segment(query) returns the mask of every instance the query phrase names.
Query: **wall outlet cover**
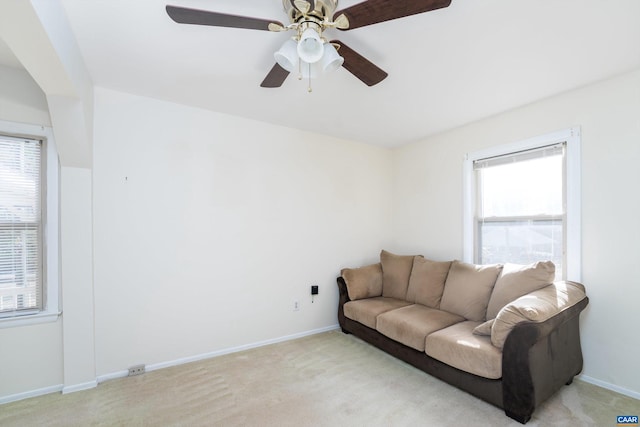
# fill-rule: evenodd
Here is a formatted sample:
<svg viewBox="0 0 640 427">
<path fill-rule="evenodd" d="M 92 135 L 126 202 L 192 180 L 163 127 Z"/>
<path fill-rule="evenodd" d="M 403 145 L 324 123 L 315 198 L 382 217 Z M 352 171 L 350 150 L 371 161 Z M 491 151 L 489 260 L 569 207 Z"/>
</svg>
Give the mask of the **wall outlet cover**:
<svg viewBox="0 0 640 427">
<path fill-rule="evenodd" d="M 141 365 L 137 365 L 133 366 L 128 369 L 128 376 L 132 376 L 144 374 L 145 372 L 145 365 L 143 364 Z"/>
</svg>

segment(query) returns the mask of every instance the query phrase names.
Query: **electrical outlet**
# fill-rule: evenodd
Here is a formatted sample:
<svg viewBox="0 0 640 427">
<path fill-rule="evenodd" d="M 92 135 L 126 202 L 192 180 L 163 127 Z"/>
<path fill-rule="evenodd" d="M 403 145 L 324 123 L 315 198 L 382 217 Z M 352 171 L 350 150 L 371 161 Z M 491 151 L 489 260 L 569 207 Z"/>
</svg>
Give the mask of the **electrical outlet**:
<svg viewBox="0 0 640 427">
<path fill-rule="evenodd" d="M 138 365 L 130 367 L 128 370 L 128 376 L 133 376 L 140 375 L 145 373 L 145 366 L 143 363 L 142 365 Z"/>
<path fill-rule="evenodd" d="M 299 311 L 300 307 L 300 304 L 298 300 L 295 300 L 293 304 L 293 311 Z"/>
</svg>

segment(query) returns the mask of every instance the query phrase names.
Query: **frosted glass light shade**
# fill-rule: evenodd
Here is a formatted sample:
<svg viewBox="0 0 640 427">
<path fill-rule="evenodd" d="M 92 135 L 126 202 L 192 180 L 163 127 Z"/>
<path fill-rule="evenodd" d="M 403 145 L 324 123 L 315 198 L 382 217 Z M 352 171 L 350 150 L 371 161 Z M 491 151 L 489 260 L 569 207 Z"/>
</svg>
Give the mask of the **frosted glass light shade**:
<svg viewBox="0 0 640 427">
<path fill-rule="evenodd" d="M 302 60 L 308 63 L 314 63 L 320 60 L 324 53 L 324 47 L 319 35 L 313 28 L 307 28 L 302 34 L 297 46 L 297 53 Z"/>
<path fill-rule="evenodd" d="M 293 39 L 289 39 L 283 44 L 279 50 L 274 53 L 274 57 L 276 62 L 283 68 L 288 72 L 292 72 L 297 67 L 298 63 L 297 43 Z"/>
<path fill-rule="evenodd" d="M 324 46 L 324 54 L 322 58 L 322 68 L 323 72 L 332 72 L 337 70 L 344 62 L 344 58 L 340 56 L 334 46 L 330 43 L 326 43 Z"/>
</svg>

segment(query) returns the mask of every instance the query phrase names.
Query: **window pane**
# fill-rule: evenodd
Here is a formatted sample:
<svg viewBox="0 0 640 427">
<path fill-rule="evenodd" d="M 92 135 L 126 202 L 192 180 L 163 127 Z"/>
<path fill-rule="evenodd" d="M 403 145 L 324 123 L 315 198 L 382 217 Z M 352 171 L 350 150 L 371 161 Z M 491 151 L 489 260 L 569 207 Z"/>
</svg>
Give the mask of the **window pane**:
<svg viewBox="0 0 640 427">
<path fill-rule="evenodd" d="M 561 220 L 529 220 L 527 221 L 512 221 L 480 222 L 478 231 L 479 247 L 479 262 L 483 264 L 504 263 L 528 264 L 538 261 L 550 260 L 556 265 L 556 278 L 562 278 L 563 260 L 563 225 Z"/>
<path fill-rule="evenodd" d="M 41 142 L 36 140 L 23 139 L 0 136 L 0 312 L 38 309 L 42 309 L 42 299 L 41 196 Z"/>
<path fill-rule="evenodd" d="M 12 307 L 5 307 L 5 311 L 9 309 L 16 310 L 37 308 L 39 276 L 38 235 L 37 228 L 32 226 L 16 227 L 9 229 L 0 229 L 0 295 L 13 301 Z"/>
<path fill-rule="evenodd" d="M 484 168 L 478 170 L 480 186 L 479 203 L 479 217 L 556 215 L 561 215 L 563 211 L 563 163 L 562 154 Z"/>
</svg>

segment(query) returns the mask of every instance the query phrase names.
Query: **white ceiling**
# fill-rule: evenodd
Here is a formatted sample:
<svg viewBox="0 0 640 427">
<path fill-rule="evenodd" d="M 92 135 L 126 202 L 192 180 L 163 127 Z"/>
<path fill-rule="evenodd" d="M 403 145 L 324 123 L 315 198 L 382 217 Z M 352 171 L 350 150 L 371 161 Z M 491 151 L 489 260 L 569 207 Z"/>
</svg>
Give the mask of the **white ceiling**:
<svg viewBox="0 0 640 427">
<path fill-rule="evenodd" d="M 445 9 L 344 32 L 333 30 L 327 36 L 341 40 L 389 73 L 389 77 L 377 86 L 367 87 L 344 69 L 313 81 L 313 93 L 307 93 L 306 84 L 291 74 L 280 89 L 265 89 L 258 86 L 274 63 L 273 54 L 290 35 L 260 31 L 175 24 L 166 14 L 164 6 L 169 4 L 234 14 L 286 21 L 281 0 L 61 0 L 95 85 L 286 126 L 387 147 L 397 146 L 559 93 L 640 67 L 640 0 L 455 0 Z M 341 0 L 339 10 L 361 0 Z"/>
</svg>

